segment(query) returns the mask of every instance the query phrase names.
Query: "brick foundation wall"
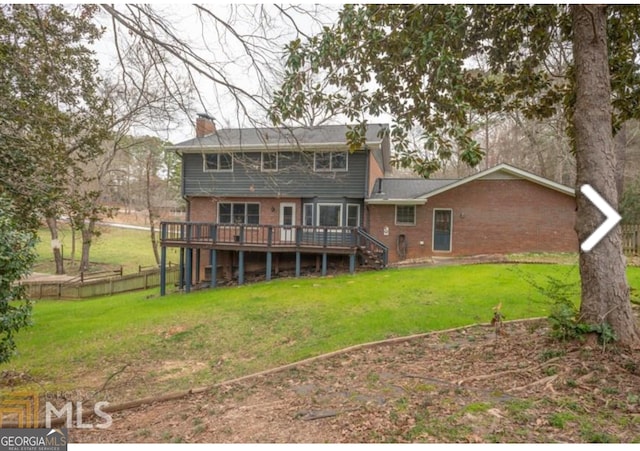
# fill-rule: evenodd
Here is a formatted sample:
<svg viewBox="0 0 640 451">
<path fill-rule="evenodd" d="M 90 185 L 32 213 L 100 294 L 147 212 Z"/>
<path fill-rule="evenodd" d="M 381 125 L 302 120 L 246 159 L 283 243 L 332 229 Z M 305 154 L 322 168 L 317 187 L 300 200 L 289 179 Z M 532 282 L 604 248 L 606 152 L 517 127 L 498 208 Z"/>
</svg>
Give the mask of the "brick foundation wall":
<svg viewBox="0 0 640 451">
<path fill-rule="evenodd" d="M 406 259 L 434 256 L 458 256 L 530 252 L 573 252 L 578 250 L 578 243 L 574 228 L 576 198 L 525 180 L 475 180 L 428 199 L 425 205 L 416 207 L 416 226 L 395 226 L 395 205 L 368 206 L 371 223 L 371 233 L 388 246 L 390 251 L 389 262 L 400 261 L 397 245 L 398 236 L 404 233 L 406 244 Z M 450 252 L 433 251 L 433 210 L 438 209 L 452 209 L 452 243 Z M 389 235 L 384 235 L 385 225 L 389 230 Z"/>
</svg>

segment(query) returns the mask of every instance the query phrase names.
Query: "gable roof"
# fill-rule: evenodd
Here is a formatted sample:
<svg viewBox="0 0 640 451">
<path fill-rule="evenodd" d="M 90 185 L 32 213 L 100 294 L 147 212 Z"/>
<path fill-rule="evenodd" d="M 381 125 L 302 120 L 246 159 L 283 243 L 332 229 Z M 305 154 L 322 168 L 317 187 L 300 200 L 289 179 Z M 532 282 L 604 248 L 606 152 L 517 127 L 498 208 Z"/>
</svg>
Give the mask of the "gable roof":
<svg viewBox="0 0 640 451">
<path fill-rule="evenodd" d="M 168 147 L 169 150 L 184 151 L 196 151 L 200 152 L 204 150 L 217 151 L 229 151 L 241 148 L 245 151 L 254 150 L 269 150 L 292 149 L 297 148 L 301 145 L 313 147 L 346 147 L 348 126 L 344 125 L 323 125 L 310 127 L 272 128 L 252 128 L 222 129 L 203 137 L 196 137 Z M 381 144 L 383 140 L 382 133 L 389 127 L 385 124 L 367 124 L 366 141 L 369 146 L 376 146 Z"/>
<path fill-rule="evenodd" d="M 529 172 L 503 163 L 488 169 L 458 180 L 435 179 L 378 179 L 370 198 L 365 201 L 370 204 L 398 204 L 421 205 L 426 203 L 427 199 L 475 180 L 483 179 L 487 180 L 504 179 L 523 179 L 571 196 L 575 196 L 574 189 Z M 382 190 L 379 188 L 382 183 Z"/>
</svg>

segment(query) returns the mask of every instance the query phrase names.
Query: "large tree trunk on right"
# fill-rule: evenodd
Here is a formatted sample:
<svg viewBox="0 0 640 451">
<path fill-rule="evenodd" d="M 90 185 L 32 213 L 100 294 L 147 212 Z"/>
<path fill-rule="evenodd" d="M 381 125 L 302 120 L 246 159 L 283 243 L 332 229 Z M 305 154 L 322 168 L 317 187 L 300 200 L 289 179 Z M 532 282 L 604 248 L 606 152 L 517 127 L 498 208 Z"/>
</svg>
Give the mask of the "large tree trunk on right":
<svg viewBox="0 0 640 451">
<path fill-rule="evenodd" d="M 576 193 L 577 199 L 576 232 L 581 243 L 604 221 L 603 216 L 597 209 L 579 190 L 583 184 L 590 184 L 611 206 L 618 207 L 617 173 L 618 168 L 612 135 L 611 119 L 612 114 L 606 28 L 606 7 L 595 5 L 571 5 L 573 28 L 573 52 L 575 60 L 576 100 L 573 120 L 575 129 L 577 176 Z M 580 313 L 582 322 L 595 325 L 607 323 L 612 327 L 621 343 L 634 347 L 640 347 L 640 336 L 636 320 L 631 308 L 629 287 L 626 276 L 626 264 L 622 249 L 621 227 L 617 226 L 590 251 L 580 253 L 580 267 L 582 299 Z"/>
</svg>

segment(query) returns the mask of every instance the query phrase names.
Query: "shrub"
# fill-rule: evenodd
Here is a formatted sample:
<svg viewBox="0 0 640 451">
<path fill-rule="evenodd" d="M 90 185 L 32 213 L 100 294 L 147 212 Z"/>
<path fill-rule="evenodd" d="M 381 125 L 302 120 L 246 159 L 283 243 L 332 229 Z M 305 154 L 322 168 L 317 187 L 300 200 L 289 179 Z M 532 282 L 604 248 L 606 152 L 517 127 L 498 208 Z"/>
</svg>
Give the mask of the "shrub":
<svg viewBox="0 0 640 451">
<path fill-rule="evenodd" d="M 0 249 L 0 364 L 8 361 L 15 351 L 14 333 L 30 324 L 31 304 L 27 298 L 24 287 L 16 282 L 29 273 L 35 259 L 35 235 L 29 231 L 22 230 L 19 222 L 15 220 L 15 213 L 11 203 L 6 199 L 0 196 Z"/>
<path fill-rule="evenodd" d="M 579 318 L 579 313 L 574 301 L 577 296 L 578 287 L 576 282 L 566 282 L 568 277 L 560 278 L 552 276 L 547 276 L 545 285 L 528 276 L 524 276 L 525 280 L 551 304 L 551 309 L 548 317 L 550 324 L 552 338 L 563 341 L 581 338 L 586 334 L 594 333 L 598 335 L 600 343 L 604 346 L 614 342 L 617 338 L 613 329 L 608 323 L 592 324 L 582 323 Z"/>
</svg>

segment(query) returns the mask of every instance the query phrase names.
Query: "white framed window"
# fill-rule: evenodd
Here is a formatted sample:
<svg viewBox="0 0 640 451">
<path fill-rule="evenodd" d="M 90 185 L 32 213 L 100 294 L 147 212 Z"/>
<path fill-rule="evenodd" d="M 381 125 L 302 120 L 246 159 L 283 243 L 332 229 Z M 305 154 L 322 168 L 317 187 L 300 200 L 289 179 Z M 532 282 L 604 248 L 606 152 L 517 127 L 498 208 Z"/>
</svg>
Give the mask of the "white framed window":
<svg viewBox="0 0 640 451">
<path fill-rule="evenodd" d="M 342 227 L 342 204 L 320 203 L 317 206 L 317 225 L 324 227 Z"/>
<path fill-rule="evenodd" d="M 215 153 L 211 154 L 204 154 L 204 172 L 229 172 L 233 171 L 233 155 L 230 153 Z"/>
<path fill-rule="evenodd" d="M 258 225 L 260 222 L 260 203 L 244 203 L 220 202 L 218 205 L 218 223 L 223 224 L 247 224 Z"/>
<path fill-rule="evenodd" d="M 396 205 L 395 210 L 395 224 L 397 225 L 414 226 L 416 223 L 416 205 Z"/>
<path fill-rule="evenodd" d="M 348 151 L 327 151 L 325 152 L 314 152 L 314 171 L 319 172 L 345 172 L 348 168 Z"/>
<path fill-rule="evenodd" d="M 360 227 L 360 204 L 347 204 L 347 227 Z"/>
<path fill-rule="evenodd" d="M 303 206 L 303 225 L 308 226 L 312 226 L 314 225 L 313 204 L 311 203 L 305 203 Z"/>
<path fill-rule="evenodd" d="M 278 152 L 261 152 L 261 171 L 266 172 L 276 172 L 278 169 Z"/>
</svg>

